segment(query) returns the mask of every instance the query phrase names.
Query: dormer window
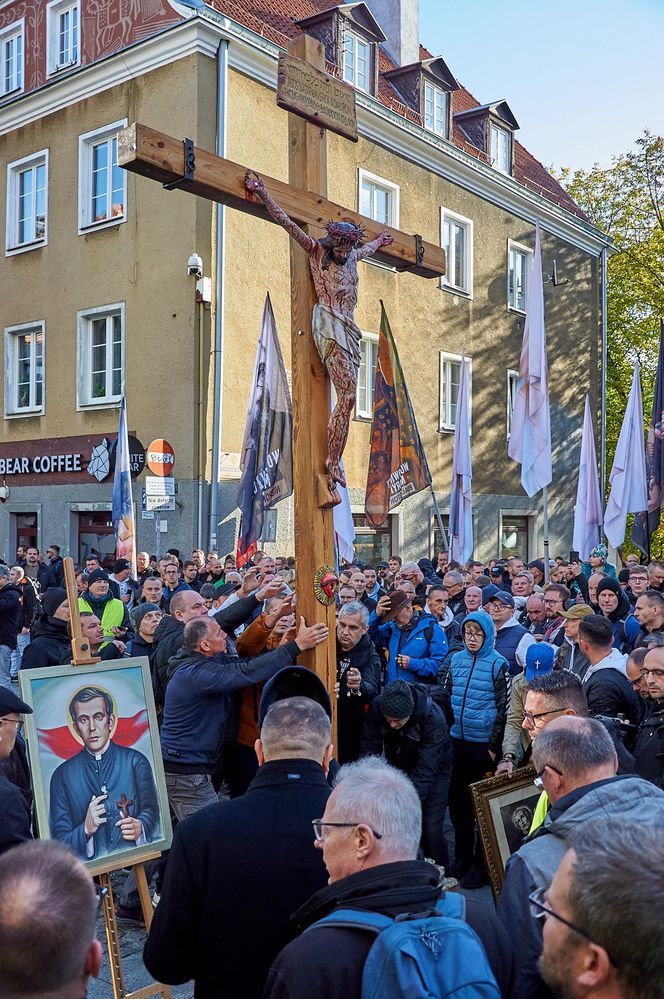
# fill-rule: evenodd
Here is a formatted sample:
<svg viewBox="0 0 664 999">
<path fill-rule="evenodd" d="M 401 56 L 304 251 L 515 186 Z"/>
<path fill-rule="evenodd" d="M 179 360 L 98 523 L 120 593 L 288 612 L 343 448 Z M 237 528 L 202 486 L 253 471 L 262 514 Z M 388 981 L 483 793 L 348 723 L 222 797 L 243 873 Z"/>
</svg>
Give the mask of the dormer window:
<svg viewBox="0 0 664 999">
<path fill-rule="evenodd" d="M 504 173 L 511 174 L 511 135 L 509 131 L 493 123 L 491 125 L 491 162 L 492 166 Z"/>
<path fill-rule="evenodd" d="M 424 125 L 426 129 L 442 137 L 447 137 L 448 106 L 449 94 L 441 88 L 425 80 L 424 85 Z"/>
<path fill-rule="evenodd" d="M 343 48 L 343 80 L 362 91 L 369 92 L 371 75 L 371 44 L 352 31 L 346 29 L 344 33 Z"/>
</svg>

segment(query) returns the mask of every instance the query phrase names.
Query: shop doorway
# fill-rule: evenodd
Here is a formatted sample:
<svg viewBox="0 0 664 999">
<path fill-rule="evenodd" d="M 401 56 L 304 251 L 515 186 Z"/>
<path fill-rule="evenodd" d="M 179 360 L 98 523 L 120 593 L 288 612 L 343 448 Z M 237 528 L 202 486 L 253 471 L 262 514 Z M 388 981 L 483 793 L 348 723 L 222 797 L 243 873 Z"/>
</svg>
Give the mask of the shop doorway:
<svg viewBox="0 0 664 999">
<path fill-rule="evenodd" d="M 13 560 L 16 551 L 20 545 L 26 549 L 32 547 L 38 547 L 38 514 L 35 512 L 15 513 L 15 524 L 16 528 L 15 547 L 14 553 L 8 553 Z"/>
<path fill-rule="evenodd" d="M 80 565 L 84 564 L 87 557 L 93 554 L 102 557 L 115 555 L 115 533 L 111 517 L 110 507 L 108 511 L 82 512 L 78 513 L 78 560 Z"/>
</svg>

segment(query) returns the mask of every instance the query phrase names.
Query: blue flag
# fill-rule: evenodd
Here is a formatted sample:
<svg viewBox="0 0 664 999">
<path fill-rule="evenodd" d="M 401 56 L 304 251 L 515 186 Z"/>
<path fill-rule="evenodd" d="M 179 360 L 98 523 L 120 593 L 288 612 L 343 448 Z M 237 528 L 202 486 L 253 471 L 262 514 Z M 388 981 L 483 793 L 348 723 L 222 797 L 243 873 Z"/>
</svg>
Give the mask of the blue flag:
<svg viewBox="0 0 664 999">
<path fill-rule="evenodd" d="M 251 556 L 262 531 L 265 512 L 293 493 L 292 443 L 292 413 L 290 395 L 269 293 L 265 302 L 241 456 L 241 476 L 237 501 L 242 515 L 237 549 L 238 564 L 244 564 Z"/>
<path fill-rule="evenodd" d="M 112 498 L 112 519 L 115 530 L 116 546 L 116 558 L 124 558 L 132 563 L 132 572 L 135 576 L 136 556 L 136 535 L 130 471 L 130 458 L 126 414 L 126 404 L 124 396 L 121 403 Z"/>
</svg>

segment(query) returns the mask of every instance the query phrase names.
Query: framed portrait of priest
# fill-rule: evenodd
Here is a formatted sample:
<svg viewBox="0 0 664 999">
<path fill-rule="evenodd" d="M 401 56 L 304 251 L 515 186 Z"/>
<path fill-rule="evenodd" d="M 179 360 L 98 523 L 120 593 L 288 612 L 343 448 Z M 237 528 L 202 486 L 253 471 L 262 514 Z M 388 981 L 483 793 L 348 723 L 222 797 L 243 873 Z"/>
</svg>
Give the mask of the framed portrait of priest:
<svg viewBox="0 0 664 999">
<path fill-rule="evenodd" d="M 38 837 L 58 840 L 68 845 L 93 874 L 133 865 L 170 847 L 172 832 L 148 658 L 140 657 L 77 667 L 71 665 L 21 671 L 20 678 L 21 695 L 35 712 L 26 716 L 25 732 L 33 781 Z"/>
<path fill-rule="evenodd" d="M 531 765 L 514 771 L 511 777 L 505 775 L 495 776 L 470 785 L 471 793 L 488 873 L 494 898 L 498 898 L 503 884 L 506 864 L 510 856 L 520 848 L 529 833 L 541 792 L 533 783 L 537 773 Z"/>
</svg>

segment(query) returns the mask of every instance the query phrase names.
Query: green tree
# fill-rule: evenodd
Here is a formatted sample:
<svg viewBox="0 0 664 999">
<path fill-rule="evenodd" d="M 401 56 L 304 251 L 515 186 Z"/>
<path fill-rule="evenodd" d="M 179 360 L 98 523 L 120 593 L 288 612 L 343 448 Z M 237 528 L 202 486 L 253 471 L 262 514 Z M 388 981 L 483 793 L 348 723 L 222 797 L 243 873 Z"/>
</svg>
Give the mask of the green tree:
<svg viewBox="0 0 664 999">
<path fill-rule="evenodd" d="M 634 151 L 614 157 L 610 167 L 604 169 L 596 163 L 590 171 L 565 169 L 553 172 L 592 223 L 612 238 L 616 252 L 610 255 L 607 266 L 607 321 L 608 343 L 607 375 L 607 478 L 610 471 L 630 388 L 634 363 L 638 358 L 641 367 L 645 425 L 650 422 L 659 344 L 660 317 L 664 317 L 664 138 L 646 130 L 636 142 Z M 664 523 L 653 540 L 652 556 L 661 557 L 664 547 Z"/>
</svg>

